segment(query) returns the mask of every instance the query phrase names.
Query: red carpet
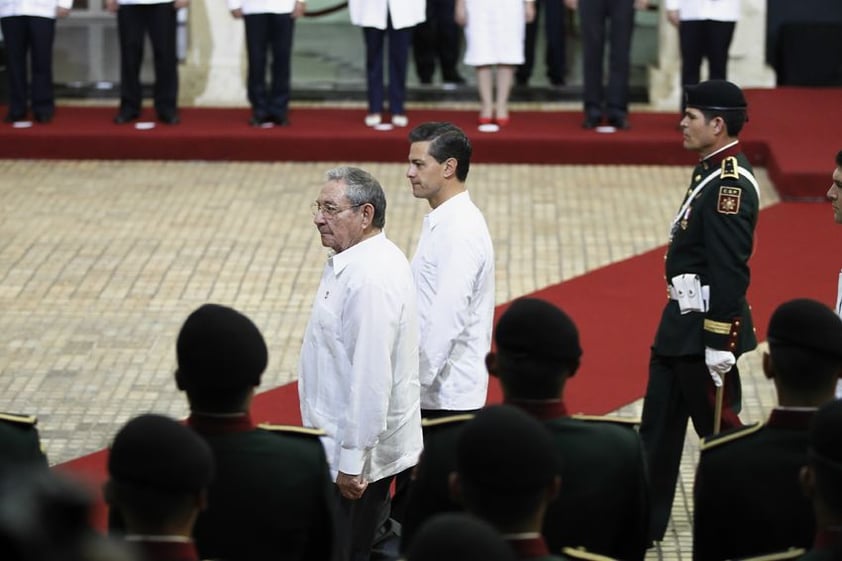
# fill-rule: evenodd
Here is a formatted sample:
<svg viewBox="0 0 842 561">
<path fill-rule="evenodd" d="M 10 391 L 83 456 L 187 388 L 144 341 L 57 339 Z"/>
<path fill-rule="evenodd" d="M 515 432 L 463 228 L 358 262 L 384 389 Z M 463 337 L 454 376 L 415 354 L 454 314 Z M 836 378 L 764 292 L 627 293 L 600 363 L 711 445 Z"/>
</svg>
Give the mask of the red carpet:
<svg viewBox="0 0 842 561">
<path fill-rule="evenodd" d="M 117 109 L 98 107 L 59 107 L 52 125 L 18 129 L 10 125 L 0 126 L 0 158 L 249 160 L 254 161 L 406 161 L 406 128 L 381 133 L 362 126 L 363 110 L 316 109 L 292 109 L 291 128 L 257 129 L 246 126 L 248 109 L 184 108 L 181 125 L 173 127 L 160 125 L 151 130 L 136 130 L 132 125 L 116 126 L 110 121 Z M 511 125 L 498 134 L 472 133 L 476 162 L 562 164 L 692 164 L 694 156 L 682 149 L 676 113 L 640 113 L 631 115 L 632 130 L 614 134 L 602 134 L 580 129 L 580 111 L 555 112 L 515 111 Z M 837 145 L 827 145 L 830 140 L 838 137 L 834 119 L 842 102 L 842 89 L 781 88 L 747 91 L 751 119 L 743 136 L 745 150 L 755 164 L 766 165 L 783 198 L 821 198 L 826 190 Z M 420 110 L 410 113 L 413 124 L 429 120 L 449 120 L 469 131 L 474 130 L 476 115 L 474 111 Z M 148 108 L 144 117 L 151 120 L 154 114 Z"/>
<path fill-rule="evenodd" d="M 605 267 L 569 281 L 540 290 L 532 295 L 554 303 L 565 309 L 576 321 L 580 329 L 584 353 L 581 371 L 567 384 L 566 397 L 570 411 L 594 414 L 603 414 L 642 397 L 646 383 L 649 348 L 665 297 L 665 291 L 661 290 L 664 247 Z M 842 250 L 842 228 L 834 224 L 829 206 L 811 203 L 782 203 L 763 211 L 759 222 L 756 251 L 752 259 L 752 282 L 749 296 L 760 340 L 765 340 L 765 328 L 772 312 L 779 303 L 795 297 L 812 297 L 833 306 Z M 259 394 L 254 404 L 254 416 L 256 421 L 286 424 L 300 424 L 296 384 L 290 384 Z M 83 478 L 98 489 L 104 479 L 106 454 L 101 451 L 57 466 Z M 491 403 L 500 402 L 499 389 L 493 379 L 488 398 Z M 100 507 L 96 515 L 98 527 L 104 527 L 104 510 Z M 497 308 L 498 315 L 505 309 L 505 305 Z"/>
</svg>

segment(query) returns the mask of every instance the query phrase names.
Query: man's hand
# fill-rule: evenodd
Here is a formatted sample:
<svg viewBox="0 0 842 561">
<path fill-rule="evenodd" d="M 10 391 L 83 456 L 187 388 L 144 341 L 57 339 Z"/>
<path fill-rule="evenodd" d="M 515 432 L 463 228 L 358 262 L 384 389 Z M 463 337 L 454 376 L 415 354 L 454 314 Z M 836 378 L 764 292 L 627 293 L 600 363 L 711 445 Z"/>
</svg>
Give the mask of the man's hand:
<svg viewBox="0 0 842 561">
<path fill-rule="evenodd" d="M 729 351 L 720 350 L 707 347 L 705 349 L 705 362 L 716 387 L 721 387 L 723 383 L 722 376 L 732 369 L 736 362 L 734 354 Z"/>
<path fill-rule="evenodd" d="M 674 26 L 678 27 L 680 23 L 680 10 L 667 10 L 666 13 L 667 20 Z"/>
<path fill-rule="evenodd" d="M 339 472 L 335 482 L 342 496 L 347 499 L 352 500 L 357 500 L 361 498 L 367 487 L 368 483 L 363 479 L 362 475 L 351 475 Z"/>
<path fill-rule="evenodd" d="M 118 4 L 117 0 L 106 0 L 106 10 L 112 13 L 116 13 L 119 7 Z"/>
</svg>

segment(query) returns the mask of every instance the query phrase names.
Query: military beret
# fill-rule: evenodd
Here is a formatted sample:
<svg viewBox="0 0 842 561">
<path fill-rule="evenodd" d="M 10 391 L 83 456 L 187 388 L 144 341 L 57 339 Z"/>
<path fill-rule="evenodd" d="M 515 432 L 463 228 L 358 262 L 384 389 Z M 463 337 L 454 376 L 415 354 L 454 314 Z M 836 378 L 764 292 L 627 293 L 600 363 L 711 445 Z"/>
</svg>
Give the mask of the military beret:
<svg viewBox="0 0 842 561">
<path fill-rule="evenodd" d="M 420 527 L 407 550 L 406 561 L 515 561 L 516 557 L 510 546 L 495 529 L 486 522 L 464 513 L 444 513 L 432 517 Z"/>
<path fill-rule="evenodd" d="M 813 350 L 838 358 L 842 361 L 842 320 L 827 306 L 815 300 L 802 298 L 789 301 L 782 304 L 774 311 L 770 319 L 767 334 L 767 338 L 771 347 L 779 346 L 791 346 Z"/>
<path fill-rule="evenodd" d="M 546 360 L 578 359 L 582 354 L 577 327 L 568 315 L 560 309 L 545 301 L 532 298 L 522 298 L 514 301 L 499 319 L 495 332 L 495 341 L 498 349 L 510 353 Z"/>
<path fill-rule="evenodd" d="M 561 455 L 548 430 L 539 421 L 517 408 L 506 405 L 497 405 L 484 408 L 466 423 L 458 439 L 457 450 L 457 470 L 463 481 L 488 492 L 503 495 L 511 495 L 538 490 L 548 485 L 554 477 L 561 474 Z"/>
<path fill-rule="evenodd" d="M 842 400 L 832 400 L 819 408 L 811 422 L 809 438 L 809 449 L 811 458 L 818 461 L 825 467 L 831 468 L 842 474 Z"/>
<path fill-rule="evenodd" d="M 206 389 L 213 390 L 236 389 L 258 386 L 268 361 L 267 347 L 262 335 L 256 326 L 249 318 L 232 308 L 215 304 L 205 304 L 189 315 L 182 327 L 177 339 L 176 348 L 179 378 L 185 389 Z"/>
<path fill-rule="evenodd" d="M 212 453 L 207 443 L 195 432 L 171 418 L 154 414 L 145 414 L 132 419 L 122 427 L 115 437 L 110 448 L 108 463 L 108 472 L 111 478 L 118 482 L 163 492 L 182 493 L 192 493 L 207 487 L 212 478 L 214 467 Z"/>
<path fill-rule="evenodd" d="M 735 84 L 726 80 L 709 80 L 686 88 L 685 106 L 705 110 L 725 111 L 734 110 L 747 110 L 747 102 L 741 89 Z"/>
</svg>

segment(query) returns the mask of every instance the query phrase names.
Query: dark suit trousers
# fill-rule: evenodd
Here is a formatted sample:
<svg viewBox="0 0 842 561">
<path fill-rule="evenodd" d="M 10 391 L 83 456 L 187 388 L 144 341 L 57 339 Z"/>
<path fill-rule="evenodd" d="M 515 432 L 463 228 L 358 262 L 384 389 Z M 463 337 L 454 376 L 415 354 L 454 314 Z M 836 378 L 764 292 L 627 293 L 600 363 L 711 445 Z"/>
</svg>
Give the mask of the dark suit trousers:
<svg viewBox="0 0 842 561">
<path fill-rule="evenodd" d="M 370 556 L 373 543 L 377 531 L 388 519 L 390 515 L 390 487 L 394 476 L 390 476 L 369 484 L 361 498 L 357 500 L 350 500 L 343 497 L 335 486 L 336 510 L 336 537 L 334 549 L 337 561 L 368 561 Z"/>
<path fill-rule="evenodd" d="M 388 71 L 389 109 L 392 115 L 404 114 L 404 107 L 409 46 L 412 35 L 412 28 L 394 29 L 389 16 L 387 29 L 383 30 L 371 27 L 363 28 L 366 50 L 366 61 L 368 108 L 369 113 L 382 113 L 384 103 L 384 69 L 383 58 L 384 44 L 388 39 L 388 55 L 389 67 Z"/>
<path fill-rule="evenodd" d="M 702 356 L 680 357 L 663 357 L 652 353 L 650 358 L 649 378 L 644 402 L 640 434 L 644 447 L 650 480 L 651 500 L 651 512 L 650 537 L 658 542 L 663 538 L 670 516 L 686 433 L 688 418 L 692 419 L 695 430 L 699 437 L 712 435 L 714 424 L 715 387 Z M 721 430 L 742 426 L 738 416 L 741 400 L 741 387 L 738 369 L 735 365 L 725 377 Z"/>
<path fill-rule="evenodd" d="M 543 11 L 544 26 L 546 41 L 545 62 L 547 70 L 547 77 L 552 84 L 563 84 L 566 74 L 566 39 L 565 20 L 566 10 L 562 0 L 537 0 L 535 21 L 526 24 L 524 51 L 524 63 L 516 70 L 516 76 L 519 82 L 527 82 L 531 76 L 534 64 L 538 27 L 540 23 L 540 12 Z"/>
<path fill-rule="evenodd" d="M 634 9 L 633 0 L 587 0 L 579 2 L 581 33 L 583 45 L 584 107 L 587 116 L 599 118 L 605 113 L 609 119 L 625 117 L 628 110 L 628 100 L 630 65 L 630 51 L 634 20 Z M 606 37 L 608 41 L 609 52 L 608 59 L 608 78 L 606 86 L 603 78 L 604 70 Z"/>
<path fill-rule="evenodd" d="M 453 78 L 456 72 L 460 46 L 461 30 L 454 20 L 455 0 L 427 0 L 426 9 L 426 21 L 419 24 L 414 28 L 412 43 L 413 53 L 418 79 L 425 82 L 432 80 L 436 65 L 436 60 L 440 61 L 443 79 Z"/>
<path fill-rule="evenodd" d="M 683 86 L 699 84 L 701 65 L 704 58 L 708 59 L 709 79 L 726 79 L 729 48 L 732 41 L 736 23 L 710 20 L 689 20 L 680 22 L 679 29 L 680 50 L 682 59 L 681 76 L 681 82 Z M 682 109 L 684 99 L 682 95 Z"/>
<path fill-rule="evenodd" d="M 175 113 L 177 106 L 178 78 L 176 52 L 176 12 L 172 1 L 154 4 L 121 4 L 117 13 L 121 66 L 121 99 L 120 112 L 130 114 L 136 114 L 140 112 L 142 97 L 140 74 L 143 55 L 145 35 L 148 33 L 153 50 L 155 78 L 154 89 L 154 106 L 158 114 L 168 116 Z"/>
<path fill-rule="evenodd" d="M 27 114 L 27 57 L 31 66 L 31 101 L 32 109 L 35 114 L 52 114 L 54 110 L 53 75 L 52 70 L 52 53 L 55 31 L 55 19 L 33 16 L 12 16 L 0 19 L 6 52 L 9 90 L 9 115 L 21 119 Z"/>
<path fill-rule="evenodd" d="M 286 117 L 290 96 L 290 71 L 294 21 L 290 14 L 263 13 L 244 15 L 248 65 L 247 92 L 254 116 L 261 119 L 270 116 L 281 118 Z M 266 76 L 268 53 L 271 53 L 271 82 L 267 89 Z"/>
</svg>

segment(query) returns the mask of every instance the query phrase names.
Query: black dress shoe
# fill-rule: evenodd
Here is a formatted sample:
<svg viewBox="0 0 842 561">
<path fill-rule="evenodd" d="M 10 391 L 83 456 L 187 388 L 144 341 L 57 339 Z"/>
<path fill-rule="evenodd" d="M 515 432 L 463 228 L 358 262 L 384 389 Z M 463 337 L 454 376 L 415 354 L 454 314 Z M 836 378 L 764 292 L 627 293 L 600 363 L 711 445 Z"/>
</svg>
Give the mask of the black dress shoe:
<svg viewBox="0 0 842 561">
<path fill-rule="evenodd" d="M 3 122 L 6 123 L 13 123 L 19 121 L 21 121 L 25 119 L 25 115 L 14 115 L 10 113 L 4 117 Z"/>
<path fill-rule="evenodd" d="M 457 72 L 450 72 L 443 75 L 443 83 L 461 84 L 459 85 L 467 83 L 464 78 Z"/>
<path fill-rule="evenodd" d="M 37 123 L 46 124 L 52 122 L 53 118 L 53 112 L 46 112 L 44 113 L 37 113 L 34 115 L 34 119 Z"/>
<path fill-rule="evenodd" d="M 268 119 L 277 126 L 289 126 L 290 122 L 286 116 L 272 116 Z"/>
<path fill-rule="evenodd" d="M 169 125 L 175 125 L 180 123 L 179 113 L 175 112 L 170 114 L 158 114 L 158 119 L 161 123 Z"/>
<path fill-rule="evenodd" d="M 120 112 L 114 117 L 113 122 L 116 124 L 125 124 L 133 121 L 139 118 L 139 114 L 135 113 L 128 113 Z"/>
<path fill-rule="evenodd" d="M 619 130 L 628 130 L 630 127 L 628 120 L 625 116 L 620 117 L 616 117 L 609 119 L 608 124 L 613 127 Z"/>
<path fill-rule="evenodd" d="M 591 116 L 587 116 L 584 120 L 582 124 L 582 129 L 593 129 L 600 125 L 602 120 L 600 117 Z"/>
</svg>

